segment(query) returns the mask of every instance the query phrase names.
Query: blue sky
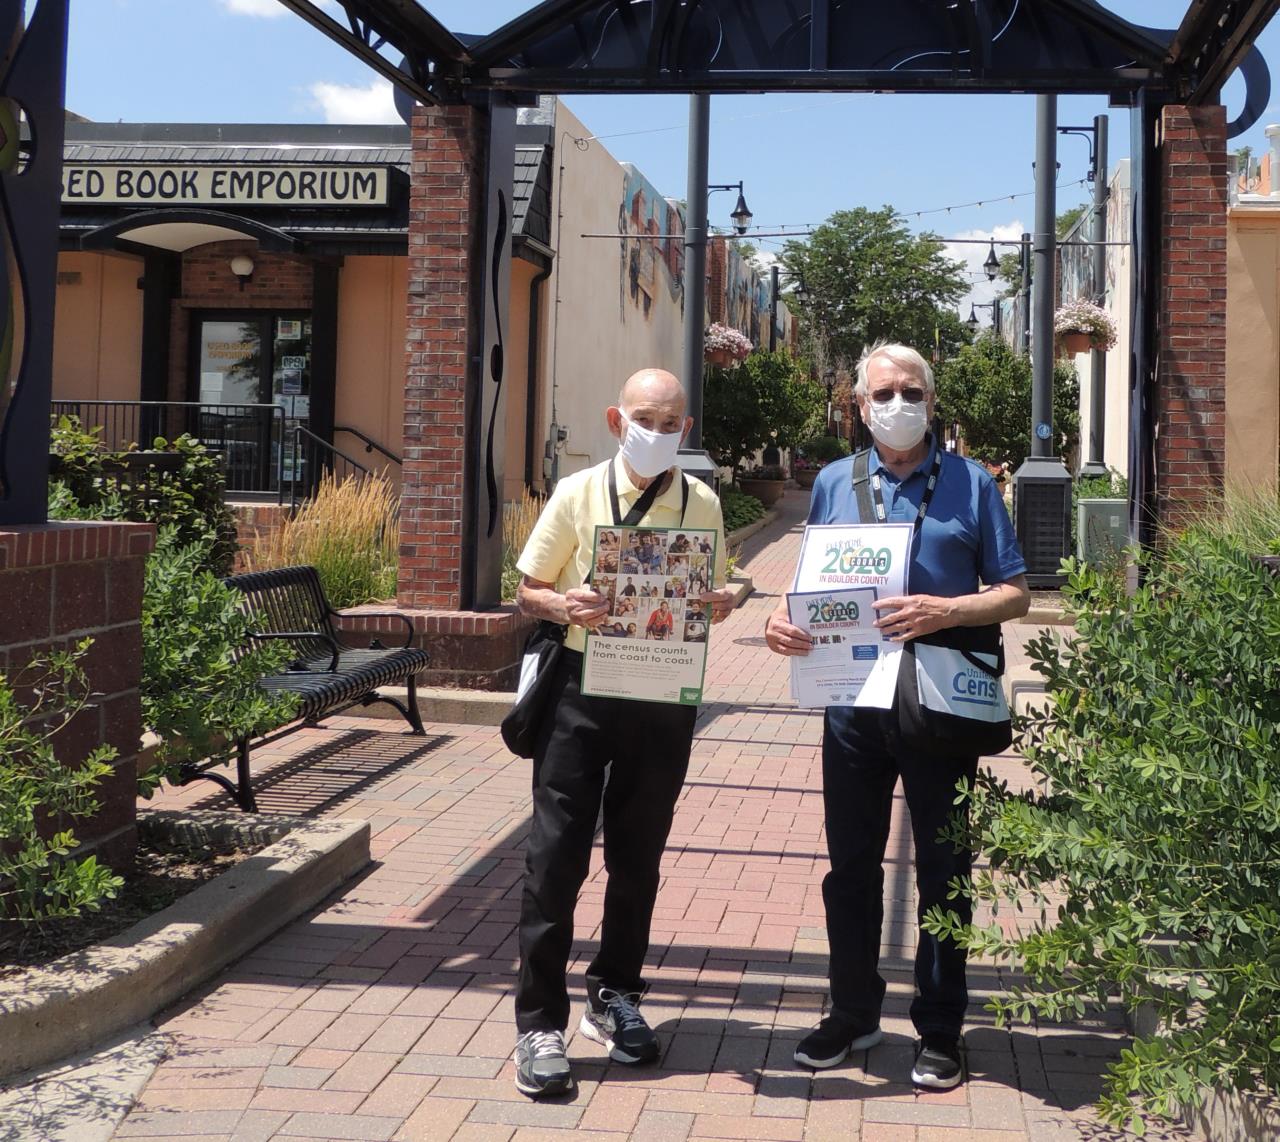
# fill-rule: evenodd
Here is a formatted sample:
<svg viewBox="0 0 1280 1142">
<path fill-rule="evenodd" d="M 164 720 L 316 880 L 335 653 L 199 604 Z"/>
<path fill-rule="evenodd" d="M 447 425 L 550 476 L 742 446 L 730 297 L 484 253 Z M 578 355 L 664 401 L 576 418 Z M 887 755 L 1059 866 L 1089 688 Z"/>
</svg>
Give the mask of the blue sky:
<svg viewBox="0 0 1280 1142">
<path fill-rule="evenodd" d="M 947 237 L 986 235 L 1012 236 L 1031 226 L 1033 199 L 1019 196 L 1034 186 L 1034 98 L 1029 96 L 773 95 L 715 97 L 712 107 L 711 182 L 744 182 L 756 223 L 769 228 L 819 222 L 838 209 L 889 203 L 904 213 L 955 206 L 908 221 Z M 394 121 L 388 96 L 370 70 L 273 0 L 72 0 L 67 106 L 94 120 L 248 122 Z M 614 156 L 635 163 L 655 185 L 674 198 L 684 196 L 688 99 L 683 96 L 599 96 L 570 98 L 569 105 Z M 531 0 L 424 0 L 423 6 L 453 31 L 485 33 L 534 6 Z M 1112 11 L 1139 24 L 1175 27 L 1189 0 L 1103 0 Z M 1060 183 L 1077 183 L 1087 169 L 1087 145 L 1081 138 L 1059 140 Z M 1102 97 L 1064 97 L 1059 100 L 1059 123 L 1084 124 L 1108 110 Z M 1274 20 L 1258 42 L 1280 91 L 1280 28 Z M 1257 126 L 1229 146 L 1252 145 L 1256 154 L 1267 150 L 1264 124 L 1280 120 L 1280 95 Z M 1111 109 L 1111 160 L 1128 152 L 1129 113 Z M 726 225 L 734 196 L 722 193 L 711 197 L 711 222 Z M 1059 190 L 1059 209 L 1086 200 L 1091 191 L 1081 184 Z M 1224 93 L 1230 120 L 1243 101 L 1243 85 L 1233 78 Z M 978 301 L 989 295 L 983 280 L 974 287 Z"/>
</svg>

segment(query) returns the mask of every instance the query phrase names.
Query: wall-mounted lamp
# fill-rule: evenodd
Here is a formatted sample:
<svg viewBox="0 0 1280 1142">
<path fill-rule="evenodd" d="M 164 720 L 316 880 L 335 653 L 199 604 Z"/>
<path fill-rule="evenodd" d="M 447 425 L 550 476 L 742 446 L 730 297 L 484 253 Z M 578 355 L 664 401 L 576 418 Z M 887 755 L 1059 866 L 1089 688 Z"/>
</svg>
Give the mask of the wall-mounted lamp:
<svg viewBox="0 0 1280 1142">
<path fill-rule="evenodd" d="M 230 258 L 230 270 L 239 281 L 239 288 L 243 291 L 247 282 L 251 280 L 255 267 L 252 257 L 241 254 Z"/>
</svg>

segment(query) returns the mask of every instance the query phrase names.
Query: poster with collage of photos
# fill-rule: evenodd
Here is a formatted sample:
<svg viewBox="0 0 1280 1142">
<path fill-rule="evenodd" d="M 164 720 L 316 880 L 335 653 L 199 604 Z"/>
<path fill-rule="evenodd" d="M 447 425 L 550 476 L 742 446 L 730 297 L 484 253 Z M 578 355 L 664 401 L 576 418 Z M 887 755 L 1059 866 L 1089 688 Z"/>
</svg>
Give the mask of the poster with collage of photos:
<svg viewBox="0 0 1280 1142">
<path fill-rule="evenodd" d="M 588 636 L 581 692 L 606 696 L 693 705 L 701 701 L 710 618 L 709 608 L 698 601 L 704 591 L 712 589 L 716 536 L 715 531 L 681 528 L 597 527 L 593 559 L 592 586 L 610 599 L 609 616 Z"/>
</svg>

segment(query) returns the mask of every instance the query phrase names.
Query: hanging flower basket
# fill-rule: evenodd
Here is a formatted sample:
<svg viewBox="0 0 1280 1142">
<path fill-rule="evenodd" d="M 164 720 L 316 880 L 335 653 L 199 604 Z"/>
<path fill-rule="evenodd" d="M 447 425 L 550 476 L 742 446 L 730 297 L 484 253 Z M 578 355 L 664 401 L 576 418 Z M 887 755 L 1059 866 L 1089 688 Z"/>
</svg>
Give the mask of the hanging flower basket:
<svg viewBox="0 0 1280 1142">
<path fill-rule="evenodd" d="M 1116 344 L 1117 332 L 1115 323 L 1109 314 L 1099 306 L 1082 299 L 1078 299 L 1061 306 L 1054 314 L 1054 330 L 1060 354 L 1067 355 L 1086 352 L 1092 349 L 1107 351 Z"/>
<path fill-rule="evenodd" d="M 718 323 L 714 323 L 706 329 L 704 337 L 704 358 L 710 364 L 717 367 L 731 367 L 740 363 L 748 356 L 754 347 L 751 341 L 737 329 Z"/>
<path fill-rule="evenodd" d="M 1082 353 L 1089 352 L 1094 345 L 1088 332 L 1074 330 L 1057 335 L 1057 344 L 1060 357 L 1067 357 Z"/>
</svg>

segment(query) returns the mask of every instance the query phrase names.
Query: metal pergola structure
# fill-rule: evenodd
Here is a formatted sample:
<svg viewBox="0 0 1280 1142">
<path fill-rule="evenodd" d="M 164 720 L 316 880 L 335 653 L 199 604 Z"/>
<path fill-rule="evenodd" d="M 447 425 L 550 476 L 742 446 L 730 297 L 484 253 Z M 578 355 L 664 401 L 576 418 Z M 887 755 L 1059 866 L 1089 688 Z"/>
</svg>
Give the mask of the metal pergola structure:
<svg viewBox="0 0 1280 1142">
<path fill-rule="evenodd" d="M 1176 29 L 1139 28 L 1092 0 L 646 0 L 547 0 L 487 36 L 452 33 L 414 0 L 279 0 L 285 6 L 397 85 L 400 99 L 432 105 L 469 104 L 496 122 L 543 93 L 627 92 L 748 93 L 768 91 L 1105 94 L 1115 106 L 1132 108 L 1133 221 L 1135 277 L 1133 297 L 1131 468 L 1135 523 L 1145 520 L 1154 459 L 1155 314 L 1161 205 L 1155 125 L 1165 104 L 1215 104 L 1226 79 L 1239 68 L 1247 79 L 1246 105 L 1229 130 L 1236 135 L 1258 120 L 1270 96 L 1270 78 L 1252 43 L 1280 6 L 1280 0 L 1192 0 Z M 28 160 L 25 174 L 0 164 L 0 231 L 24 244 L 23 257 L 7 259 L 9 333 L 0 344 L 22 346 L 12 360 L 0 356 L 0 524 L 44 521 L 52 318 L 67 0 L 37 0 L 29 28 L 23 29 L 23 0 L 0 0 L 0 99 L 17 100 L 41 146 Z M 492 547 L 492 511 L 474 507 L 464 523 L 465 543 Z M 480 487 L 494 485 L 476 433 L 466 465 Z M 478 371 L 467 381 L 478 399 L 492 379 Z M 503 320 L 492 310 L 475 315 L 481 325 Z M 503 229 L 492 216 L 484 220 L 486 233 Z"/>
</svg>

